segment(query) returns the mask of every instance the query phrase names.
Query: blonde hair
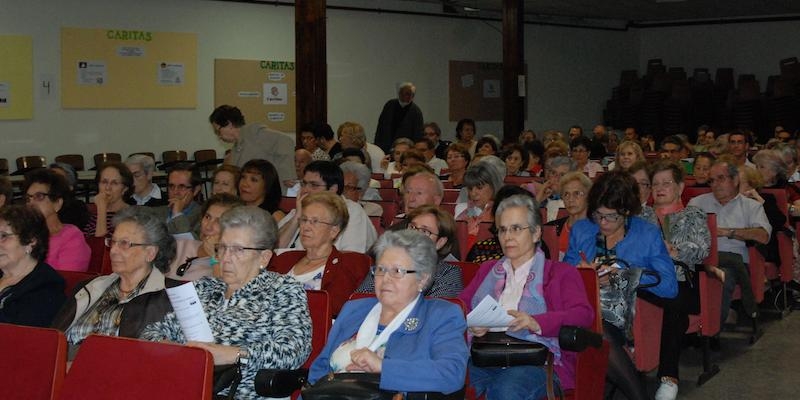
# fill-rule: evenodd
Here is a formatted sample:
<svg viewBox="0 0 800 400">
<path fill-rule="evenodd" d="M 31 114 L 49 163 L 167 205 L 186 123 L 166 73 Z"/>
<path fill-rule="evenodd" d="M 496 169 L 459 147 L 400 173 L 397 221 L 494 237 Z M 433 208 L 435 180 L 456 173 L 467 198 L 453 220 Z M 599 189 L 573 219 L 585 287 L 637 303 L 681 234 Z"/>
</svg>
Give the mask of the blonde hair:
<svg viewBox="0 0 800 400">
<path fill-rule="evenodd" d="M 323 206 L 332 214 L 333 220 L 331 223 L 339 228 L 340 235 L 345 229 L 349 220 L 349 215 L 347 207 L 342 197 L 332 192 L 326 191 L 315 193 L 310 194 L 303 199 L 301 203 L 303 209 L 312 204 L 318 204 Z"/>
</svg>

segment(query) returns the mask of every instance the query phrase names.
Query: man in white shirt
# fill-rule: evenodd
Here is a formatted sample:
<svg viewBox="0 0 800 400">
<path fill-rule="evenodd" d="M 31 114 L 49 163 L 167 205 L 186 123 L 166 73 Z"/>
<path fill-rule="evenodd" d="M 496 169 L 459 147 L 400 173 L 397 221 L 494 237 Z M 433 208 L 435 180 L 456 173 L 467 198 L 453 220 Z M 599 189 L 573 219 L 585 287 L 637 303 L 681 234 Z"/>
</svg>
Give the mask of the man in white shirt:
<svg viewBox="0 0 800 400">
<path fill-rule="evenodd" d="M 728 152 L 736 161 L 736 166 L 741 166 L 743 165 L 751 167 L 755 169 L 756 167 L 747 157 L 750 142 L 749 135 L 743 131 L 739 130 L 729 133 L 728 144 Z"/>
<path fill-rule="evenodd" d="M 433 168 L 436 175 L 440 175 L 442 169 L 447 169 L 447 163 L 440 158 L 436 157 L 435 150 L 435 146 L 432 140 L 426 137 L 416 139 L 414 147 L 418 150 L 423 153 L 426 159 L 427 164 L 432 168 Z"/>
<path fill-rule="evenodd" d="M 344 179 L 342 170 L 335 163 L 328 161 L 314 161 L 306 166 L 301 184 L 301 189 L 297 199 L 296 208 L 287 214 L 279 223 L 279 248 L 303 249 L 302 245 L 299 239 L 299 219 L 302 213 L 301 203 L 304 197 L 310 193 L 320 192 L 327 190 L 342 196 L 344 188 Z M 343 197 L 348 208 L 349 220 L 345 229 L 336 240 L 334 244 L 338 250 L 351 251 L 365 253 L 377 238 L 377 234 L 373 225 L 363 208 L 357 203 Z"/>
<path fill-rule="evenodd" d="M 719 256 L 719 267 L 723 272 L 719 277 L 723 280 L 722 311 L 721 322 L 726 319 L 730 305 L 731 295 L 737 284 L 742 287 L 742 303 L 748 316 L 752 318 L 757 317 L 757 306 L 754 299 L 747 266 L 749 256 L 746 240 L 766 244 L 769 240 L 772 229 L 761 203 L 739 194 L 739 176 L 737 166 L 718 160 L 710 169 L 708 182 L 713 192 L 694 197 L 689 202 L 688 206 L 695 206 L 708 213 L 715 213 L 717 217 L 717 229 Z"/>
</svg>

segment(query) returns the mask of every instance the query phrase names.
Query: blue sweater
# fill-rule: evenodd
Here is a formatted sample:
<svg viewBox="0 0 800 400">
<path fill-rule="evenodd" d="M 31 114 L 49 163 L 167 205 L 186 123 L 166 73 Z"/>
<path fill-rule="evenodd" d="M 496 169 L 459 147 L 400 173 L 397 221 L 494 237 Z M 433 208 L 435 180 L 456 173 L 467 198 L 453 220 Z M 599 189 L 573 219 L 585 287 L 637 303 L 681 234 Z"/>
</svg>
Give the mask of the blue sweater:
<svg viewBox="0 0 800 400">
<path fill-rule="evenodd" d="M 391 335 L 387 343 L 382 367 L 380 389 L 408 392 L 439 392 L 447 394 L 459 390 L 464 386 L 469 353 L 465 338 L 466 322 L 462 310 L 454 304 L 443 300 L 421 298 L 407 318 L 417 318 L 419 322 L 413 329 L 407 331 L 403 325 Z M 377 298 L 366 298 L 347 302 L 337 318 L 323 350 L 310 368 L 309 380 L 312 384 L 330 372 L 330 357 L 340 344 L 356 335 L 366 316 L 377 302 Z"/>
<path fill-rule="evenodd" d="M 658 227 L 637 217 L 630 217 L 627 230 L 623 239 L 617 243 L 615 248 L 617 257 L 629 263 L 630 266 L 640 267 L 657 272 L 661 280 L 658 285 L 645 289 L 658 297 L 667 298 L 673 298 L 677 296 L 678 288 L 674 265 L 665 245 Z M 590 263 L 596 256 L 596 237 L 599 231 L 599 226 L 589 219 L 584 219 L 575 223 L 571 229 L 568 249 L 563 261 L 576 266 L 581 260 L 580 251 L 584 252 Z M 641 280 L 642 285 L 656 282 L 654 277 L 644 275 Z"/>
</svg>

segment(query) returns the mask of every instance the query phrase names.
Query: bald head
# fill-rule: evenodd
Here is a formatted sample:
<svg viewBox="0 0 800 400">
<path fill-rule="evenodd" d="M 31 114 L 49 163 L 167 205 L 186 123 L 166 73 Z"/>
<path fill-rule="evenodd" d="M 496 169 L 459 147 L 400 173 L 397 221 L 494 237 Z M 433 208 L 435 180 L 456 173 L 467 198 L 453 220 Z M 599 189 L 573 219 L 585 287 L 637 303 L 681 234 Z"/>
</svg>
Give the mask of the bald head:
<svg viewBox="0 0 800 400">
<path fill-rule="evenodd" d="M 295 171 L 298 179 L 302 179 L 304 172 L 305 167 L 312 161 L 312 155 L 309 151 L 304 148 L 300 148 L 295 151 L 294 157 L 294 161 Z"/>
</svg>

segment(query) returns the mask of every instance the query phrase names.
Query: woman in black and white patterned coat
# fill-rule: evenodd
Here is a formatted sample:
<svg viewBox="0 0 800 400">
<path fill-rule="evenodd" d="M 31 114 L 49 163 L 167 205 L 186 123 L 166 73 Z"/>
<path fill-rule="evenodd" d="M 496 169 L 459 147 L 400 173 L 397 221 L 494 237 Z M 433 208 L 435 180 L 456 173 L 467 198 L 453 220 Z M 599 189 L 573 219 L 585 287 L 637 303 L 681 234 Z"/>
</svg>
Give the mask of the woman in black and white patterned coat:
<svg viewBox="0 0 800 400">
<path fill-rule="evenodd" d="M 305 292 L 300 284 L 292 278 L 266 271 L 277 236 L 277 229 L 273 218 L 266 212 L 256 207 L 247 206 L 230 209 L 219 219 L 222 230 L 220 241 L 216 246 L 216 257 L 221 265 L 221 278 L 205 277 L 194 283 L 215 339 L 214 343 L 187 341 L 173 312 L 168 314 L 163 321 L 148 326 L 142 334 L 143 339 L 158 341 L 173 341 L 207 349 L 213 356 L 215 365 L 234 364 L 241 360 L 242 376 L 235 398 L 240 399 L 256 398 L 253 381 L 257 371 L 263 368 L 295 369 L 301 366 L 311 352 L 311 324 Z"/>
</svg>

